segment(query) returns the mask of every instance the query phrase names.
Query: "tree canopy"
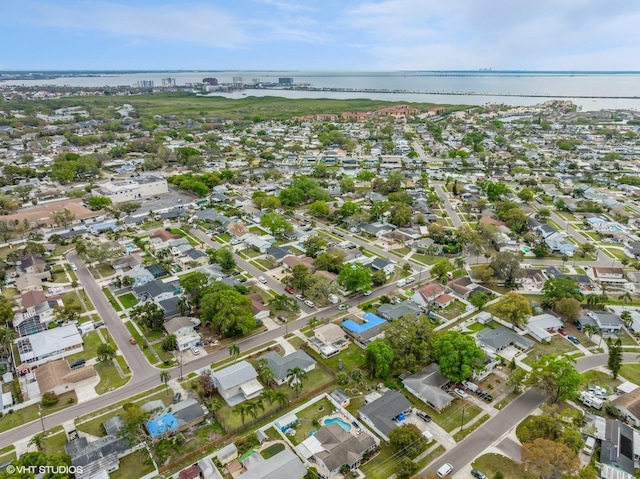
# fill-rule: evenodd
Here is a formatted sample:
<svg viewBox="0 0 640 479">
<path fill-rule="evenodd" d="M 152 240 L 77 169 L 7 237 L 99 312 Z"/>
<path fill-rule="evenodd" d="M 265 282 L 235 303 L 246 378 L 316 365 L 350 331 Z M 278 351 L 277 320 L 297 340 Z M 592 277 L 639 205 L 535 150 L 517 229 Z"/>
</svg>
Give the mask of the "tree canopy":
<svg viewBox="0 0 640 479">
<path fill-rule="evenodd" d="M 370 269 L 358 263 L 344 265 L 338 277 L 338 282 L 343 286 L 346 291 L 356 292 L 357 291 L 366 291 L 371 289 L 373 283 L 372 280 L 372 273 Z"/>
<path fill-rule="evenodd" d="M 507 294 L 499 301 L 491 306 L 491 312 L 499 318 L 509 322 L 515 327 L 522 327 L 526 325 L 532 313 L 532 310 L 528 299 L 524 296 L 520 294 L 511 292 Z"/>
<path fill-rule="evenodd" d="M 453 330 L 449 330 L 434 341 L 432 354 L 437 360 L 441 374 L 454 382 L 460 382 L 469 379 L 473 373 L 479 371 L 483 366 L 485 356 L 482 350 L 476 343 L 473 337 L 465 335 L 458 331 Z"/>
<path fill-rule="evenodd" d="M 256 326 L 256 321 L 253 316 L 251 300 L 248 297 L 244 296 L 235 289 L 221 282 L 217 281 L 207 287 L 202 296 L 200 309 L 201 313 L 201 319 L 212 327 L 220 330 L 221 334 L 227 336 L 231 336 L 239 334 L 246 334 Z"/>
<path fill-rule="evenodd" d="M 547 393 L 553 403 L 574 397 L 579 389 L 581 382 L 581 377 L 574 367 L 575 360 L 565 356 L 558 357 L 551 355 L 545 355 L 531 365 L 532 369 L 529 373 L 526 382 L 530 385 L 534 385 L 539 387 Z"/>
<path fill-rule="evenodd" d="M 381 340 L 374 340 L 368 344 L 365 353 L 365 362 L 370 372 L 371 376 L 385 379 L 389 373 L 394 357 L 393 349 L 387 344 Z"/>
</svg>

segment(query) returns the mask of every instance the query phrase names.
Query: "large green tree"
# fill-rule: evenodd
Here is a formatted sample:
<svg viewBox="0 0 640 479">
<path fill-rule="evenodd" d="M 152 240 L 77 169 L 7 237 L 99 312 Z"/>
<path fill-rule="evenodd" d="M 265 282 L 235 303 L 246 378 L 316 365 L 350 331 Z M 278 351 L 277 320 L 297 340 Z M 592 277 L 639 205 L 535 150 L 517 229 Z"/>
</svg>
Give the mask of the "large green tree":
<svg viewBox="0 0 640 479">
<path fill-rule="evenodd" d="M 532 313 L 532 310 L 528 299 L 524 296 L 520 294 L 511 292 L 507 294 L 498 302 L 491 306 L 491 312 L 499 318 L 509 322 L 515 327 L 522 327 L 526 325 Z"/>
<path fill-rule="evenodd" d="M 180 278 L 180 284 L 189 300 L 189 303 L 195 307 L 199 307 L 202 295 L 207 285 L 209 280 L 208 276 L 204 273 L 196 271 Z"/>
<path fill-rule="evenodd" d="M 522 260 L 522 254 L 508 251 L 503 252 L 499 252 L 491 262 L 490 265 L 499 279 L 502 280 L 507 288 L 515 288 L 517 285 L 516 281 L 521 276 L 521 269 L 520 265 Z"/>
<path fill-rule="evenodd" d="M 287 232 L 293 231 L 293 227 L 290 222 L 285 219 L 282 215 L 273 212 L 264 214 L 260 219 L 260 225 L 268 230 L 271 234 L 275 236 L 279 236 Z"/>
<path fill-rule="evenodd" d="M 217 281 L 207 287 L 202 296 L 200 308 L 201 314 L 201 319 L 212 327 L 218 329 L 224 336 L 231 336 L 239 334 L 246 334 L 256 326 L 256 321 L 253 315 L 251 300 L 233 288 L 221 282 Z"/>
<path fill-rule="evenodd" d="M 371 377 L 376 377 L 384 379 L 388 376 L 394 357 L 394 351 L 390 346 L 381 340 L 374 340 L 367 345 L 365 352 L 365 363 L 370 372 Z"/>
<path fill-rule="evenodd" d="M 394 428 L 389 435 L 389 443 L 394 453 L 400 456 L 408 457 L 412 459 L 416 457 L 426 449 L 427 445 L 427 440 L 418 427 L 414 424 L 404 424 L 404 425 Z"/>
<path fill-rule="evenodd" d="M 110 198 L 103 196 L 92 196 L 88 201 L 89 208 L 93 211 L 96 211 L 101 209 L 106 208 L 112 205 L 112 201 Z"/>
<path fill-rule="evenodd" d="M 478 347 L 473 337 L 465 335 L 458 331 L 453 330 L 449 330 L 434 341 L 432 354 L 438 363 L 441 374 L 454 382 L 460 382 L 469 379 L 474 373 L 482 369 L 485 356 L 481 348 Z"/>
<path fill-rule="evenodd" d="M 389 324 L 384 333 L 384 341 L 391 346 L 394 352 L 394 369 L 397 371 L 406 371 L 415 372 L 424 366 L 425 362 L 432 357 L 431 352 L 431 345 L 433 325 L 426 316 L 417 317 L 414 315 L 408 315 L 400 320 L 395 321 Z"/>
<path fill-rule="evenodd" d="M 618 338 L 614 341 L 609 338 L 608 343 L 608 347 L 609 351 L 608 358 L 607 367 L 611 372 L 614 379 L 617 379 L 618 373 L 622 366 L 622 343 L 620 338 Z"/>
<path fill-rule="evenodd" d="M 338 277 L 338 281 L 346 291 L 354 292 L 359 291 L 366 291 L 371 289 L 373 283 L 372 280 L 372 273 L 370 269 L 358 263 L 344 265 Z"/>
<path fill-rule="evenodd" d="M 155 303 L 149 301 L 133 308 L 130 312 L 131 319 L 140 325 L 150 330 L 155 331 L 162 330 L 164 323 L 164 311 Z"/>
<path fill-rule="evenodd" d="M 323 237 L 319 235 L 311 235 L 304 241 L 303 245 L 305 248 L 305 253 L 306 255 L 314 258 L 321 252 L 325 249 L 327 245 L 327 241 Z"/>
<path fill-rule="evenodd" d="M 557 301 L 566 298 L 572 298 L 578 301 L 582 301 L 583 297 L 579 287 L 573 278 L 551 278 L 544 282 L 542 290 L 543 294 L 542 305 L 549 308 L 554 308 Z"/>
<path fill-rule="evenodd" d="M 581 383 L 581 377 L 574 367 L 575 360 L 566 356 L 545 355 L 531 365 L 532 369 L 529 373 L 525 383 L 539 387 L 547 393 L 550 399 L 554 404 L 562 400 L 573 398 L 577 393 Z"/>
</svg>

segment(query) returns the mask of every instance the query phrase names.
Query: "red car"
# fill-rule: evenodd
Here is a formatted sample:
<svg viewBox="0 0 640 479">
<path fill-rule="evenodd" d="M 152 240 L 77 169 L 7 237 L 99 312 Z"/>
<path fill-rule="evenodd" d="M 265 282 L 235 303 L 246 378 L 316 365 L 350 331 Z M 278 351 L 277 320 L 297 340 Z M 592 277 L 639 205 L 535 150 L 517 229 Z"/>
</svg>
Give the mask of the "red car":
<svg viewBox="0 0 640 479">
<path fill-rule="evenodd" d="M 558 331 L 561 335 L 566 336 L 568 335 L 568 332 L 567 331 L 563 329 L 559 329 Z"/>
<path fill-rule="evenodd" d="M 293 288 L 292 288 L 288 286 L 284 288 L 285 291 L 290 294 L 293 294 L 294 292 Z"/>
</svg>

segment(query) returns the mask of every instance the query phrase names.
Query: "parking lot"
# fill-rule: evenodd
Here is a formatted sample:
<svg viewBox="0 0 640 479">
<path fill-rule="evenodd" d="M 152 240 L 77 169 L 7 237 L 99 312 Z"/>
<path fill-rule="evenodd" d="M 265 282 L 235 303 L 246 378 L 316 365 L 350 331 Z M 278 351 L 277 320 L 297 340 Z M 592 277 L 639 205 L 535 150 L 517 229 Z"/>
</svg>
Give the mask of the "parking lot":
<svg viewBox="0 0 640 479">
<path fill-rule="evenodd" d="M 194 199 L 194 197 L 186 193 L 170 188 L 168 193 L 156 196 L 140 199 L 141 207 L 133 213 L 133 216 L 143 214 L 152 211 L 167 210 L 177 206 L 182 206 L 183 204 L 186 208 Z"/>
</svg>

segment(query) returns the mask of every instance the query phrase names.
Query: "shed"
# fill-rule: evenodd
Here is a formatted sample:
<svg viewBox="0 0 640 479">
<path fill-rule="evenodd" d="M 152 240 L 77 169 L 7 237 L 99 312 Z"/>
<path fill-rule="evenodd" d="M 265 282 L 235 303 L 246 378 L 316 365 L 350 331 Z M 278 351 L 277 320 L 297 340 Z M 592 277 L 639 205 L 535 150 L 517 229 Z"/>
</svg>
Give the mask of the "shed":
<svg viewBox="0 0 640 479">
<path fill-rule="evenodd" d="M 235 444 L 231 443 L 217 451 L 215 455 L 221 465 L 225 465 L 232 461 L 238 457 L 238 450 Z"/>
</svg>

